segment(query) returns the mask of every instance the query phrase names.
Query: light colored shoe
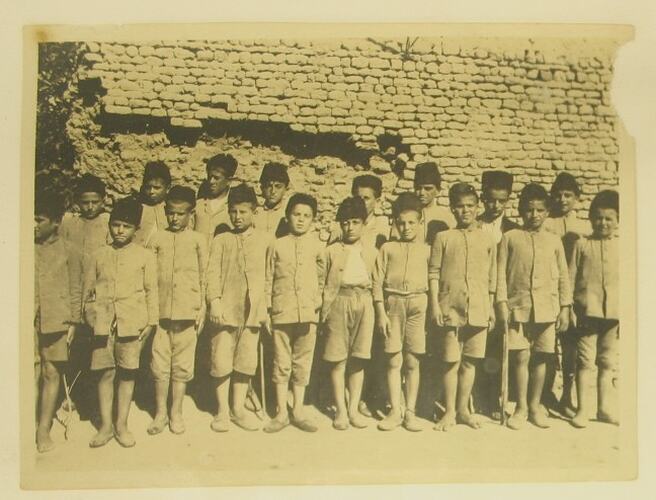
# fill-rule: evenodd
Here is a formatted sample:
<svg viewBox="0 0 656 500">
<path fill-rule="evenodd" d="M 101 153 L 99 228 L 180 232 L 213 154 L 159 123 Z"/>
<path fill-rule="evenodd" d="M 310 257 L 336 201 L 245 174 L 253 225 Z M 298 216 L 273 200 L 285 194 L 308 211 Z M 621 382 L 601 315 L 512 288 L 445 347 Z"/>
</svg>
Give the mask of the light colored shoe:
<svg viewBox="0 0 656 500">
<path fill-rule="evenodd" d="M 410 410 L 406 410 L 403 421 L 403 427 L 407 430 L 411 432 L 419 432 L 423 430 L 423 429 L 419 421 L 414 412 Z"/>
<path fill-rule="evenodd" d="M 186 430 L 185 424 L 183 420 L 179 419 L 180 420 L 170 420 L 169 423 L 169 429 L 171 433 L 178 435 L 183 434 Z"/>
<path fill-rule="evenodd" d="M 390 431 L 398 427 L 402 424 L 403 420 L 400 413 L 390 413 L 378 423 L 377 428 L 382 431 Z"/>
<path fill-rule="evenodd" d="M 136 441 L 133 434 L 128 430 L 120 432 L 115 429 L 114 436 L 116 440 L 122 447 L 126 448 L 130 448 L 136 446 Z"/>
<path fill-rule="evenodd" d="M 229 425 L 230 419 L 228 414 L 221 413 L 216 415 L 210 425 L 211 429 L 215 432 L 223 433 L 229 431 Z"/>
</svg>

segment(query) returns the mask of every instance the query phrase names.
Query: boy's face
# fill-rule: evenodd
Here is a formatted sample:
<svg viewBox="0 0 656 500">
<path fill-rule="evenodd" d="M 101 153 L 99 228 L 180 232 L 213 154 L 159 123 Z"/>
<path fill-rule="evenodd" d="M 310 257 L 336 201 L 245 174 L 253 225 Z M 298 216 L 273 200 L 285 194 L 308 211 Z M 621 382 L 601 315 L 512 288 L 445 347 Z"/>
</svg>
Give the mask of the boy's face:
<svg viewBox="0 0 656 500">
<path fill-rule="evenodd" d="M 419 213 L 413 210 L 405 210 L 396 217 L 395 222 L 401 241 L 413 241 L 416 239 L 421 216 Z"/>
<path fill-rule="evenodd" d="M 574 209 L 578 201 L 578 197 L 574 191 L 568 190 L 559 190 L 552 196 L 552 202 L 555 209 L 559 214 L 563 215 L 567 214 Z"/>
<path fill-rule="evenodd" d="M 457 221 L 458 226 L 466 228 L 475 223 L 478 212 L 478 201 L 475 195 L 466 195 L 460 196 L 455 204 L 450 207 Z"/>
<path fill-rule="evenodd" d="M 296 204 L 291 210 L 288 217 L 291 232 L 296 235 L 302 235 L 308 232 L 312 225 L 314 218 L 314 214 L 312 209 L 309 205 L 301 204 Z"/>
<path fill-rule="evenodd" d="M 80 210 L 81 217 L 88 219 L 93 219 L 99 215 L 103 208 L 103 198 L 99 193 L 93 192 L 85 192 L 80 195 L 77 201 L 77 204 Z"/>
<path fill-rule="evenodd" d="M 266 181 L 261 184 L 262 194 L 264 198 L 266 206 L 270 208 L 274 207 L 280 203 L 284 196 L 287 190 L 287 186 L 285 183 L 278 181 Z"/>
<path fill-rule="evenodd" d="M 598 237 L 607 238 L 614 234 L 619 224 L 619 216 L 617 211 L 611 208 L 598 208 L 593 213 L 591 217 L 591 222 L 594 234 Z"/>
<path fill-rule="evenodd" d="M 165 205 L 165 212 L 169 229 L 174 232 L 178 232 L 187 228 L 193 211 L 191 204 L 184 201 L 167 201 Z"/>
<path fill-rule="evenodd" d="M 415 186 L 415 194 L 418 196 L 423 207 L 427 207 L 432 204 L 434 200 L 438 195 L 439 191 L 436 185 L 432 184 L 420 184 Z"/>
<path fill-rule="evenodd" d="M 143 186 L 142 192 L 148 204 L 153 205 L 161 203 L 164 199 L 166 195 L 169 186 L 167 184 L 163 179 L 157 178 L 153 178 L 146 181 Z"/>
<path fill-rule="evenodd" d="M 225 193 L 229 187 L 230 183 L 230 178 L 226 174 L 223 168 L 216 167 L 209 169 L 207 176 L 208 186 L 211 197 L 217 197 Z"/>
<path fill-rule="evenodd" d="M 252 225 L 255 207 L 249 202 L 245 202 L 241 203 L 237 203 L 229 206 L 228 210 L 229 216 L 234 227 L 237 232 L 241 232 L 246 230 Z"/>
<path fill-rule="evenodd" d="M 505 189 L 497 189 L 493 188 L 485 191 L 483 200 L 483 204 L 485 209 L 485 214 L 492 219 L 496 219 L 503 215 L 510 197 L 510 193 Z"/>
<path fill-rule="evenodd" d="M 548 213 L 547 204 L 546 200 L 529 200 L 520 212 L 520 214 L 523 220 L 525 228 L 534 230 L 540 228 Z"/>
<path fill-rule="evenodd" d="M 113 246 L 118 247 L 123 247 L 132 241 L 137 230 L 137 226 L 128 222 L 119 220 L 111 220 L 109 224 L 110 235 L 111 235 L 113 242 Z"/>
<path fill-rule="evenodd" d="M 363 200 L 366 208 L 367 214 L 369 216 L 374 212 L 377 200 L 375 191 L 371 188 L 367 187 L 360 187 L 355 190 L 355 195 Z"/>
<path fill-rule="evenodd" d="M 344 242 L 350 244 L 357 242 L 361 237 L 364 226 L 364 221 L 359 218 L 350 218 L 340 222 L 340 226 L 342 231 L 343 239 Z"/>
<path fill-rule="evenodd" d="M 45 241 L 57 232 L 59 225 L 59 221 L 51 219 L 49 216 L 42 214 L 37 214 L 34 218 L 34 237 L 36 243 L 41 243 Z"/>
</svg>

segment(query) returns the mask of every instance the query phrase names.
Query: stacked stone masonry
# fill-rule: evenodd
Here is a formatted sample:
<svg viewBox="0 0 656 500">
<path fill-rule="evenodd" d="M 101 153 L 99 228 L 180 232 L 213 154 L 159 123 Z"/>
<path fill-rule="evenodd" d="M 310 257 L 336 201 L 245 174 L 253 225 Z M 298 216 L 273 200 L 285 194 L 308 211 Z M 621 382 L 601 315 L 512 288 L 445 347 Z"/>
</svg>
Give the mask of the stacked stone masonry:
<svg viewBox="0 0 656 500">
<path fill-rule="evenodd" d="M 203 159 L 219 152 L 232 152 L 240 162 L 237 179 L 254 182 L 266 161 L 283 161 L 289 165 L 293 189 L 313 193 L 320 199 L 320 218 L 324 227 L 333 218 L 336 205 L 348 193 L 351 177 L 367 170 L 382 176 L 386 191 L 380 210 L 389 214 L 390 203 L 399 192 L 410 189 L 416 163 L 436 160 L 443 173 L 444 185 L 439 202 L 446 205 L 448 185 L 462 180 L 480 186 L 480 172 L 489 169 L 505 169 L 516 175 L 515 192 L 532 180 L 548 187 L 559 171 L 568 170 L 580 179 L 583 191 L 580 213 L 584 216 L 591 198 L 598 190 L 618 184 L 617 117 L 609 99 L 616 45 L 610 40 L 561 40 L 457 39 L 419 39 L 404 52 L 405 40 L 261 40 L 131 43 L 86 43 L 79 82 L 99 82 L 98 102 L 81 104 L 69 122 L 69 131 L 78 151 L 78 168 L 104 176 L 117 194 L 137 187 L 144 162 L 159 158 L 170 164 L 175 181 L 195 185 L 204 177 Z M 212 134 L 216 124 L 245 124 L 267 131 L 267 124 L 288 130 L 288 137 L 319 138 L 337 142 L 332 151 L 299 155 L 277 143 L 234 133 Z M 146 126 L 141 130 L 122 129 L 108 131 L 100 124 L 109 117 L 124 125 L 133 119 Z M 177 131 L 196 138 L 183 144 L 170 139 Z"/>
</svg>

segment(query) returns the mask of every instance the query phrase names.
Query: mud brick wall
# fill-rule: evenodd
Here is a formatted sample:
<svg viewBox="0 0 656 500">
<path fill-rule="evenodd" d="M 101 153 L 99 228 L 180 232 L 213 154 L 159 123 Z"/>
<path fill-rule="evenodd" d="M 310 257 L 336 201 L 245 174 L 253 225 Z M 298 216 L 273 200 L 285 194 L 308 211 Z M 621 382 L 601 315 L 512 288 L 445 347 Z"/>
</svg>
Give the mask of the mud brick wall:
<svg viewBox="0 0 656 500">
<path fill-rule="evenodd" d="M 349 192 L 351 178 L 365 170 L 381 175 L 386 189 L 380 212 L 389 213 L 390 203 L 398 193 L 412 188 L 415 164 L 433 159 L 441 166 L 445 183 L 439 202 L 446 205 L 448 185 L 463 180 L 479 186 L 481 172 L 487 169 L 505 169 L 516 175 L 515 192 L 531 180 L 548 186 L 559 171 L 566 170 L 579 177 L 584 193 L 580 209 L 583 216 L 592 196 L 600 189 L 618 184 L 618 145 L 615 131 L 616 115 L 609 98 L 616 45 L 605 40 L 434 39 L 409 40 L 341 40 L 337 41 L 267 40 L 131 43 L 86 43 L 83 66 L 79 70 L 80 104 L 69 123 L 69 132 L 77 148 L 79 169 L 103 176 L 116 194 L 138 187 L 143 163 L 154 158 L 168 162 L 176 181 L 196 186 L 204 176 L 203 159 L 219 152 L 230 152 L 239 160 L 238 180 L 256 181 L 263 163 L 274 160 L 289 164 L 293 189 L 314 194 L 319 198 L 321 222 L 325 225 L 333 218 L 336 205 Z"/>
</svg>

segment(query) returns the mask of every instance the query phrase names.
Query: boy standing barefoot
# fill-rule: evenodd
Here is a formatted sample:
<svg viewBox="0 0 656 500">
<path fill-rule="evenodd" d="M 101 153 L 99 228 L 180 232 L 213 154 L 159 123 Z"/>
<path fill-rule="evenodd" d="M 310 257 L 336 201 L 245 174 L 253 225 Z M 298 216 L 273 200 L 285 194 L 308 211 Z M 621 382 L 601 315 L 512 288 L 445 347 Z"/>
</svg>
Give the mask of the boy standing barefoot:
<svg viewBox="0 0 656 500">
<path fill-rule="evenodd" d="M 228 198 L 228 209 L 233 229 L 215 237 L 212 244 L 208 269 L 208 286 L 207 299 L 210 306 L 210 319 L 215 329 L 211 341 L 212 356 L 210 374 L 215 379 L 218 411 L 211 425 L 212 430 L 219 432 L 228 432 L 231 412 L 233 423 L 246 430 L 253 431 L 258 429 L 259 425 L 251 419 L 244 406 L 249 383 L 257 368 L 260 329 L 266 322 L 266 307 L 264 293 L 264 283 L 267 247 L 271 237 L 264 232 L 253 228 L 253 218 L 258 201 L 252 188 L 242 184 L 231 189 Z M 229 395 L 232 383 L 232 405 L 229 405 Z"/>
<path fill-rule="evenodd" d="M 152 435 L 161 433 L 168 423 L 171 433 L 180 434 L 186 431 L 182 414 L 182 404 L 188 382 L 193 378 L 195 351 L 198 332 L 202 329 L 205 318 L 205 271 L 207 260 L 207 251 L 205 239 L 202 235 L 188 228 L 195 206 L 195 193 L 190 187 L 174 186 L 168 192 L 164 206 L 169 228 L 155 232 L 147 248 L 153 251 L 157 262 L 159 309 L 159 323 L 152 344 L 151 370 L 155 383 L 156 414 L 147 431 Z M 171 403 L 170 420 L 167 412 L 169 389 L 171 389 Z"/>
<path fill-rule="evenodd" d="M 586 426 L 589 418 L 589 402 L 590 390 L 595 362 L 597 367 L 597 420 L 617 425 L 619 421 L 615 413 L 610 407 L 611 394 L 613 389 L 612 379 L 618 353 L 619 325 L 619 240 L 618 235 L 619 213 L 619 196 L 616 191 L 606 190 L 597 194 L 591 204 L 589 212 L 593 231 L 592 236 L 577 240 L 570 263 L 570 277 L 574 292 L 574 319 L 578 322 L 577 359 L 577 371 L 576 378 L 578 409 L 572 423 L 575 427 L 582 428 Z"/>
<path fill-rule="evenodd" d="M 76 325 L 81 322 L 81 256 L 59 237 L 58 230 L 64 211 L 63 200 L 59 196 L 45 194 L 37 197 L 35 205 L 35 311 L 36 315 L 35 323 L 38 340 L 38 353 L 41 363 L 41 388 L 38 423 L 36 437 L 37 450 L 41 453 L 51 450 L 54 446 L 50 432 L 59 394 L 62 374 L 66 368 L 68 360 L 68 348 L 75 334 Z"/>
<path fill-rule="evenodd" d="M 378 425 L 379 430 L 391 430 L 402 424 L 409 431 L 420 431 L 421 427 L 415 415 L 419 381 L 420 356 L 425 353 L 426 334 L 425 330 L 428 283 L 428 264 L 430 249 L 420 234 L 422 206 L 418 197 L 411 193 L 401 193 L 393 205 L 393 215 L 400 241 L 389 241 L 382 246 L 377 257 L 373 280 L 373 290 L 377 327 L 385 339 L 385 352 L 387 356 L 387 379 L 391 411 Z M 402 368 L 405 378 L 405 395 L 406 407 L 404 416 L 401 407 Z"/>
<path fill-rule="evenodd" d="M 95 317 L 93 327 L 94 333 L 91 369 L 99 373 L 98 392 L 101 422 L 97 433 L 89 443 L 91 447 L 102 447 L 114 437 L 124 447 L 135 446 L 135 439 L 128 427 L 128 418 L 134 390 L 135 375 L 139 367 L 140 352 L 146 338 L 156 328 L 159 318 L 156 263 L 152 252 L 133 242 L 142 214 L 142 205 L 131 197 L 116 202 L 110 216 L 110 232 L 113 244 L 101 248 L 95 253 L 89 266 L 85 266 L 83 296 L 85 302 L 94 301 Z M 115 428 L 112 424 L 113 419 L 115 378 L 118 379 L 117 415 Z"/>
<path fill-rule="evenodd" d="M 520 429 L 528 418 L 535 426 L 543 428 L 549 427 L 548 418 L 540 402 L 545 380 L 546 364 L 554 356 L 556 331 L 567 331 L 571 304 L 571 291 L 564 250 L 560 238 L 542 228 L 547 215 L 549 199 L 546 190 L 538 184 L 529 184 L 520 192 L 519 211 L 524 223 L 523 229 L 513 230 L 503 235 L 499 249 L 498 263 L 497 301 L 500 321 L 508 326 L 508 346 L 514 366 L 512 372 L 517 388 L 517 404 L 514 414 L 508 419 L 508 426 L 513 429 Z"/>
<path fill-rule="evenodd" d="M 350 424 L 357 428 L 364 428 L 367 424 L 359 409 L 364 377 L 364 365 L 371 356 L 371 352 L 374 322 L 374 312 L 371 291 L 371 277 L 377 253 L 372 241 L 369 245 L 361 243 L 361 237 L 367 217 L 367 213 L 364 201 L 358 197 L 345 199 L 339 206 L 336 217 L 340 224 L 343 233 L 341 239 L 328 247 L 326 251 L 326 274 L 321 315 L 326 337 L 323 359 L 331 364 L 331 379 L 337 412 L 332 426 L 338 430 L 346 430 Z M 347 377 L 349 397 L 348 410 L 346 406 L 345 373 Z"/>
<path fill-rule="evenodd" d="M 459 183 L 452 186 L 449 193 L 451 207 L 457 222 L 456 228 L 438 234 L 432 248 L 429 270 L 432 321 L 437 326 L 439 350 L 444 367 L 443 384 L 445 394 L 446 412 L 436 425 L 434 429 L 446 431 L 458 422 L 476 429 L 480 427 L 480 422 L 469 412 L 469 401 L 475 378 L 477 364 L 484 357 L 488 328 L 494 325 L 494 293 L 496 286 L 496 244 L 490 234 L 481 228 L 476 221 L 478 196 L 472 185 Z"/>
<path fill-rule="evenodd" d="M 311 195 L 296 193 L 290 198 L 286 211 L 290 234 L 274 241 L 268 250 L 265 289 L 267 305 L 273 328 L 274 355 L 273 380 L 276 387 L 277 414 L 267 425 L 264 430 L 269 433 L 278 432 L 289 424 L 287 405 L 288 386 L 291 378 L 294 401 L 291 418 L 292 424 L 305 432 L 316 432 L 317 426 L 305 416 L 304 403 L 305 390 L 309 382 L 316 340 L 316 325 L 321 304 L 324 267 L 324 250 L 315 233 L 311 231 L 317 210 L 317 202 Z"/>
</svg>

